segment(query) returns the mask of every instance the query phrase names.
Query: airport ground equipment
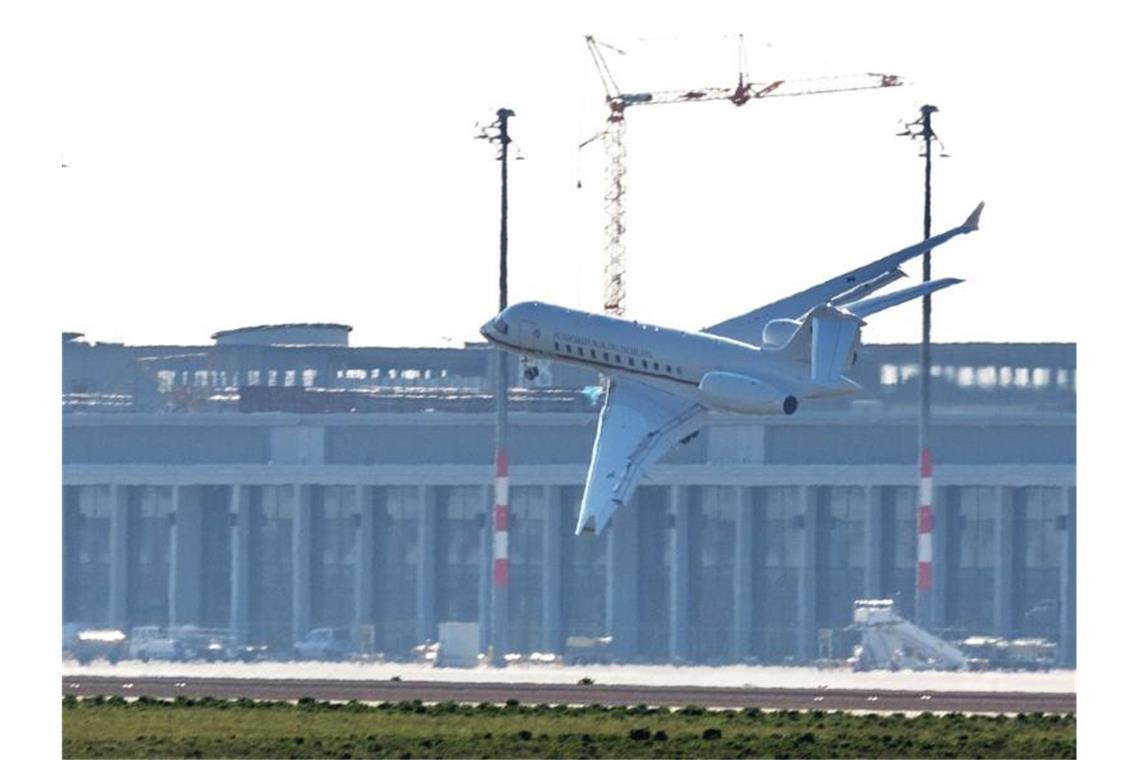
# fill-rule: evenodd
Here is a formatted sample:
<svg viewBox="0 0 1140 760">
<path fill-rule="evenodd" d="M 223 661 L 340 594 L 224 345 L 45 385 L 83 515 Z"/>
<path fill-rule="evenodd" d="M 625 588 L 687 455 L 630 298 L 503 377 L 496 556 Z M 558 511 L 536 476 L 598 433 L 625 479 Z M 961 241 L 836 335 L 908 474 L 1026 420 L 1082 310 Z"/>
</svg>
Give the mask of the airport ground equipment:
<svg viewBox="0 0 1140 760">
<path fill-rule="evenodd" d="M 340 628 L 320 627 L 311 630 L 305 637 L 294 644 L 294 654 L 297 659 L 308 660 L 342 660 L 352 655 L 354 650 L 352 637 L 349 630 Z"/>
<path fill-rule="evenodd" d="M 961 669 L 968 666 L 967 657 L 960 649 L 905 619 L 895 611 L 893 599 L 865 599 L 854 601 L 852 629 L 861 632 L 861 643 L 856 649 L 853 664 L 857 670 L 880 669 Z"/>
<path fill-rule="evenodd" d="M 1024 638 L 1008 639 L 1004 637 L 984 636 L 969 636 L 957 644 L 968 657 L 969 668 L 977 670 L 1049 670 L 1056 666 L 1057 656 L 1057 643 L 1043 638 Z"/>
<path fill-rule="evenodd" d="M 437 654 L 436 665 L 444 667 L 473 667 L 479 663 L 479 625 L 475 622 L 445 622 L 439 624 L 439 645 Z"/>
<path fill-rule="evenodd" d="M 741 53 L 737 84 L 732 87 L 715 87 L 647 92 L 623 92 L 618 86 L 600 49 L 603 46 L 622 56 L 624 51 L 596 40 L 592 35 L 586 35 L 586 44 L 604 85 L 609 113 L 604 129 L 581 146 L 601 137 L 607 160 L 605 199 L 606 207 L 604 312 L 611 316 L 623 316 L 625 309 L 625 203 L 626 185 L 625 109 L 632 106 L 685 103 L 719 100 L 730 102 L 739 107 L 752 100 L 772 97 L 809 95 L 900 86 L 906 82 L 894 74 L 870 73 L 843 76 L 754 82 L 744 70 L 743 43 L 741 38 Z"/>
</svg>

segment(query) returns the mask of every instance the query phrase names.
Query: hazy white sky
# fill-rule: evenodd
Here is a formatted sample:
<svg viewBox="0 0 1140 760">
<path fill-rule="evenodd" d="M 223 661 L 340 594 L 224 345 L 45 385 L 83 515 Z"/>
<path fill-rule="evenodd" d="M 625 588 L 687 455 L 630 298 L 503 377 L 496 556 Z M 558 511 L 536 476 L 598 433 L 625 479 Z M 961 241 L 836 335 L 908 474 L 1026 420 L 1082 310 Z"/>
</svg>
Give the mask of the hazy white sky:
<svg viewBox="0 0 1140 760">
<path fill-rule="evenodd" d="M 576 149 L 604 123 L 603 91 L 582 39 L 589 32 L 628 51 L 609 60 L 625 91 L 735 83 L 738 31 L 745 34 L 749 72 L 754 80 L 872 71 L 896 72 L 915 83 L 906 88 L 752 102 L 738 109 L 725 102 L 629 109 L 628 123 L 628 316 L 693 329 L 753 308 L 922 238 L 920 145 L 893 135 L 927 101 L 940 107 L 934 123 L 949 155 L 934 165 L 934 232 L 960 223 L 979 199 L 988 202 L 980 233 L 953 242 L 935 253 L 934 274 L 965 277 L 968 282 L 935 297 L 935 340 L 1075 341 L 1070 315 L 1050 305 L 1067 296 L 1087 225 L 1097 223 L 1087 145 L 1114 139 L 1105 101 L 1103 49 L 1088 34 L 1118 21 L 1098 10 L 952 3 L 807 4 L 749 3 L 698 5 L 353 3 L 102 3 L 66 5 L 22 19 L 40 35 L 22 69 L 34 75 L 7 85 L 26 98 L 35 145 L 18 158 L 34 175 L 14 203 L 15 215 L 38 229 L 25 254 L 53 280 L 52 318 L 99 341 L 203 343 L 216 330 L 269 322 L 338 321 L 352 324 L 355 345 L 446 345 L 472 339 L 497 305 L 498 171 L 493 147 L 471 138 L 501 105 L 516 110 L 511 130 L 525 160 L 511 162 L 511 301 L 535 299 L 595 310 L 601 305 L 603 160 L 600 145 Z M 867 341 L 911 341 L 919 338 L 919 305 L 912 304 L 876 318 L 864 335 Z"/>
</svg>

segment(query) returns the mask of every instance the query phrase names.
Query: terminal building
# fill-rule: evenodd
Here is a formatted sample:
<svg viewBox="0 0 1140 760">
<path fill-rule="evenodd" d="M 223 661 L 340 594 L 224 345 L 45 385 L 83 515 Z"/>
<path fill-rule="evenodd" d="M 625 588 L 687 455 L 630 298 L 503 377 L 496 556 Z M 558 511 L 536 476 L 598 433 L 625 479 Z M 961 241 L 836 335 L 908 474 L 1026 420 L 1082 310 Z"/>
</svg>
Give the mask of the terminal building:
<svg viewBox="0 0 1140 760">
<path fill-rule="evenodd" d="M 367 628 L 376 650 L 400 660 L 447 622 L 479 622 L 484 646 L 489 638 L 494 405 L 491 349 L 483 343 L 453 349 L 351 347 L 346 324 L 265 325 L 218 332 L 208 346 L 130 346 L 86 341 L 78 332 L 63 335 L 63 621 L 96 626 L 189 625 L 229 629 L 243 640 L 289 651 L 293 641 L 317 626 Z M 518 653 L 563 651 L 570 636 L 612 636 L 612 655 L 623 662 L 799 663 L 850 654 L 852 602 L 861 598 L 893 598 L 904 617 L 914 617 L 916 549 L 918 346 L 865 345 L 851 374 L 866 390 L 857 397 L 804 403 L 790 418 L 717 415 L 699 435 L 651 469 L 632 502 L 600 536 L 572 534 L 603 395 L 597 374 L 569 365 L 539 362 L 537 379 L 525 381 L 518 358 L 511 356 L 509 648 Z M 978 634 L 1055 640 L 1060 665 L 1075 666 L 1076 364 L 1075 344 L 934 344 L 932 389 L 934 473 L 933 630 L 949 640 Z"/>
</svg>

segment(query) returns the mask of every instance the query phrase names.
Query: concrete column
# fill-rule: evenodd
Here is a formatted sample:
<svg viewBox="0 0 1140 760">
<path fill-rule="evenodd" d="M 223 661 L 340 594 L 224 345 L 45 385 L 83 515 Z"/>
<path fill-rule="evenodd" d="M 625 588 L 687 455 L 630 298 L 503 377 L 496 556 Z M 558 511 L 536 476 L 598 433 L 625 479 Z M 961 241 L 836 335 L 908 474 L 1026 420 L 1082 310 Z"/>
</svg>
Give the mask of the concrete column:
<svg viewBox="0 0 1140 760">
<path fill-rule="evenodd" d="M 1058 664 L 1067 667 L 1077 667 L 1077 617 L 1076 613 L 1077 569 L 1077 523 L 1076 508 L 1077 488 L 1066 488 L 1066 505 L 1060 571 L 1060 637 L 1058 649 Z"/>
<path fill-rule="evenodd" d="M 879 486 L 870 486 L 865 488 L 867 508 L 864 535 L 864 561 L 865 569 L 863 594 L 868 598 L 880 598 L 883 594 L 884 564 L 888 559 L 884 557 L 883 546 L 884 518 L 884 488 Z"/>
<path fill-rule="evenodd" d="M 436 517 L 437 511 L 435 503 L 436 490 L 425 486 L 419 486 L 419 539 L 420 547 L 417 572 L 417 638 L 421 641 L 438 637 L 435 630 L 436 550 Z"/>
<path fill-rule="evenodd" d="M 373 604 L 375 541 L 375 512 L 373 500 L 373 488 L 358 484 L 355 488 L 355 502 L 359 511 L 354 598 L 354 624 L 358 626 L 373 624 L 374 617 Z"/>
<path fill-rule="evenodd" d="M 247 641 L 249 628 L 250 594 L 251 542 L 253 517 L 249 486 L 231 485 L 230 521 L 232 526 L 231 549 L 231 595 L 230 624 L 231 632 L 241 643 Z"/>
<path fill-rule="evenodd" d="M 689 589 L 690 567 L 689 551 L 690 537 L 690 506 L 687 494 L 682 486 L 670 486 L 668 511 L 672 518 L 672 534 L 670 540 L 672 547 L 673 560 L 670 569 L 669 604 L 669 656 L 674 661 L 686 661 L 689 656 Z"/>
<path fill-rule="evenodd" d="M 295 640 L 303 637 L 311 627 L 312 557 L 312 487 L 295 483 L 293 487 L 294 510 L 292 551 L 293 593 L 293 630 Z"/>
<path fill-rule="evenodd" d="M 733 595 L 733 627 L 732 644 L 733 660 L 740 661 L 750 654 L 753 611 L 754 533 L 755 507 L 752 488 L 738 487 L 734 489 L 736 504 L 736 531 L 734 551 Z"/>
<path fill-rule="evenodd" d="M 1002 487 L 997 489 L 997 502 L 995 514 L 993 547 L 994 555 L 994 606 L 993 611 L 994 635 L 1010 637 L 1013 632 L 1014 606 L 1015 538 L 1015 512 L 1018 493 L 1014 487 Z"/>
<path fill-rule="evenodd" d="M 128 623 L 128 591 L 127 578 L 129 565 L 128 560 L 129 515 L 128 504 L 128 486 L 113 484 L 110 486 L 109 589 L 110 596 L 108 608 L 109 625 L 118 628 L 126 628 Z"/>
<path fill-rule="evenodd" d="M 175 519 L 172 535 L 171 560 L 171 580 L 169 602 L 169 617 L 171 626 L 196 624 L 200 621 L 202 593 L 203 512 L 200 487 L 178 487 L 174 488 L 173 499 Z"/>
<path fill-rule="evenodd" d="M 819 487 L 801 486 L 799 490 L 802 507 L 803 523 L 801 550 L 801 563 L 798 587 L 798 600 L 797 621 L 798 625 L 797 648 L 797 656 L 802 661 L 810 661 L 816 658 L 818 650 L 818 624 L 816 612 L 818 588 L 818 547 L 820 528 Z"/>
<path fill-rule="evenodd" d="M 951 572 L 950 562 L 951 558 L 950 542 L 957 543 L 960 532 L 958 528 L 958 513 L 959 491 L 957 487 L 935 487 L 932 506 L 933 526 L 933 560 L 932 564 L 933 584 L 931 592 L 931 627 L 938 628 L 945 626 L 949 585 Z"/>
<path fill-rule="evenodd" d="M 562 652 L 563 646 L 561 615 L 562 609 L 561 556 L 562 541 L 561 526 L 561 495 L 559 487 L 545 486 L 543 494 L 545 508 L 543 513 L 542 534 L 543 553 L 542 558 L 542 626 L 541 647 L 546 652 Z"/>
<path fill-rule="evenodd" d="M 639 519 L 638 514 L 640 499 L 636 495 L 631 503 L 619 508 L 614 515 L 607 537 L 606 590 L 606 628 L 608 635 L 614 636 L 613 649 L 618 658 L 628 660 L 637 652 L 638 646 L 637 608 Z"/>
</svg>

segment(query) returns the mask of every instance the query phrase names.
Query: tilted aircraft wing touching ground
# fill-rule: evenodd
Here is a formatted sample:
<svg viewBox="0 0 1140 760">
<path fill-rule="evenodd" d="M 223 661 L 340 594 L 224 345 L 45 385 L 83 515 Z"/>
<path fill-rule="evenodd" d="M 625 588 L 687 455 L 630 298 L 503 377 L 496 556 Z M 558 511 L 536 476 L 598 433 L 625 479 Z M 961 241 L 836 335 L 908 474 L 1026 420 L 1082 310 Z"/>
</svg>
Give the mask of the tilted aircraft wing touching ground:
<svg viewBox="0 0 1140 760">
<path fill-rule="evenodd" d="M 903 249 L 873 262 L 788 297 L 704 329 L 706 333 L 758 345 L 762 343 L 764 327 L 773 319 L 794 319 L 802 316 L 813 307 L 832 301 L 846 301 L 864 297 L 904 275 L 898 268 L 901 264 L 959 235 L 977 230 L 984 203 L 980 203 L 963 224 L 920 243 Z"/>
<path fill-rule="evenodd" d="M 600 416 L 585 489 L 575 533 L 601 532 L 610 520 L 615 510 L 628 500 L 647 468 L 688 436 L 695 434 L 705 422 L 705 409 L 701 405 L 638 381 L 624 378 L 611 380 L 604 407 Z"/>
</svg>

